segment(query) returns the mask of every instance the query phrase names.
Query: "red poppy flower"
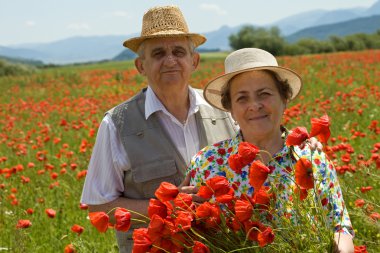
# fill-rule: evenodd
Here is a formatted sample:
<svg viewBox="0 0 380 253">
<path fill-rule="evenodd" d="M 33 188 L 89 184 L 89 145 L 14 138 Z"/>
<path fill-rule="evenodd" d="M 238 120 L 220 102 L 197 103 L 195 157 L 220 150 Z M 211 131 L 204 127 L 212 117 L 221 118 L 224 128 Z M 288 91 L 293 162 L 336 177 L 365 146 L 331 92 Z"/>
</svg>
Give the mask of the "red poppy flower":
<svg viewBox="0 0 380 253">
<path fill-rule="evenodd" d="M 123 208 L 116 208 L 114 215 L 116 220 L 115 229 L 119 231 L 126 232 L 128 231 L 131 225 L 131 215 L 129 211 L 127 209 Z"/>
<path fill-rule="evenodd" d="M 178 207 L 185 210 L 189 209 L 192 205 L 192 196 L 190 194 L 184 193 L 179 193 L 174 200 L 174 204 Z"/>
<path fill-rule="evenodd" d="M 219 224 L 220 220 L 220 216 L 221 212 L 219 206 L 215 204 L 212 204 L 208 202 L 205 202 L 203 203 L 197 207 L 196 212 L 196 216 L 201 219 L 204 219 L 206 224 L 206 228 L 216 227 Z"/>
<path fill-rule="evenodd" d="M 271 188 L 267 186 L 263 186 L 255 193 L 253 199 L 255 204 L 256 204 L 260 205 L 260 208 L 263 209 L 268 209 L 270 203 L 270 199 L 275 197 L 273 193 L 269 193 L 270 189 Z"/>
<path fill-rule="evenodd" d="M 137 228 L 139 229 L 134 229 L 132 239 L 133 237 L 133 253 L 144 253 L 149 252 L 152 244 L 152 242 L 149 237 L 147 228 Z"/>
<path fill-rule="evenodd" d="M 205 227 L 208 228 L 214 228 L 218 227 L 221 221 L 220 217 L 221 213 L 219 206 L 213 205 L 211 209 L 211 216 L 207 218 L 205 222 L 206 222 Z"/>
<path fill-rule="evenodd" d="M 380 214 L 376 212 L 375 212 L 371 214 L 370 217 L 371 219 L 375 221 L 380 220 Z"/>
<path fill-rule="evenodd" d="M 75 253 L 76 251 L 73 244 L 70 244 L 66 245 L 65 250 L 64 248 L 64 253 Z"/>
<path fill-rule="evenodd" d="M 109 216 L 104 212 L 90 212 L 89 215 L 90 220 L 91 224 L 95 226 L 96 229 L 100 232 L 106 232 L 108 228 L 109 218 Z"/>
<path fill-rule="evenodd" d="M 147 232 L 151 241 L 154 242 L 159 241 L 163 235 L 163 231 L 165 226 L 165 220 L 159 216 L 157 215 L 153 215 L 151 218 L 148 228 L 148 230 Z"/>
<path fill-rule="evenodd" d="M 167 182 L 162 182 L 157 190 L 156 189 L 155 195 L 159 200 L 163 202 L 173 200 L 178 195 L 179 191 L 177 187 L 177 186 Z"/>
<path fill-rule="evenodd" d="M 368 252 L 365 245 L 362 245 L 358 246 L 354 246 L 354 253 L 368 253 Z"/>
<path fill-rule="evenodd" d="M 217 196 L 216 199 L 216 200 L 218 203 L 229 204 L 235 199 L 234 193 L 234 189 L 232 188 L 230 188 L 229 192 L 225 194 Z"/>
<path fill-rule="evenodd" d="M 46 208 L 45 213 L 49 216 L 47 217 L 54 218 L 56 214 L 56 211 L 52 209 L 47 209 Z"/>
<path fill-rule="evenodd" d="M 174 221 L 175 227 L 181 230 L 189 230 L 191 227 L 191 223 L 193 220 L 193 216 L 191 213 L 183 211 L 179 211 L 178 213 L 177 211 L 177 216 Z"/>
<path fill-rule="evenodd" d="M 248 237 L 251 241 L 258 241 L 258 236 L 260 232 L 264 227 L 265 226 L 261 223 L 257 221 L 253 221 L 249 220 L 244 222 L 244 229 Z"/>
<path fill-rule="evenodd" d="M 223 176 L 216 176 L 206 181 L 206 184 L 213 190 L 214 194 L 216 197 L 227 193 L 230 191 L 230 186 L 228 180 Z"/>
<path fill-rule="evenodd" d="M 235 204 L 235 218 L 242 222 L 246 221 L 250 219 L 253 213 L 253 208 L 252 204 L 248 201 L 244 200 L 237 200 Z"/>
<path fill-rule="evenodd" d="M 234 218 L 232 218 L 232 220 L 226 224 L 230 227 L 228 228 L 230 228 L 234 231 L 236 232 L 240 230 L 242 228 L 242 224 L 238 219 Z"/>
<path fill-rule="evenodd" d="M 363 199 L 357 199 L 355 202 L 355 206 L 358 207 L 363 207 L 365 203 L 365 200 Z"/>
<path fill-rule="evenodd" d="M 78 180 L 85 177 L 87 174 L 87 170 L 81 170 L 83 171 L 79 171 L 77 174 L 77 178 Z"/>
<path fill-rule="evenodd" d="M 308 189 L 312 189 L 314 186 L 314 179 L 313 175 L 312 164 L 308 159 L 301 157 L 297 162 L 295 166 L 295 179 L 297 184 L 303 188 Z"/>
<path fill-rule="evenodd" d="M 151 218 L 154 214 L 158 215 L 162 218 L 166 218 L 167 214 L 167 206 L 160 201 L 161 200 L 154 199 L 150 199 L 148 209 L 148 216 Z"/>
<path fill-rule="evenodd" d="M 259 148 L 256 146 L 248 142 L 242 142 L 239 144 L 238 151 L 238 152 L 241 156 L 243 160 L 243 161 L 246 165 L 252 162 L 256 157 L 256 156 L 259 152 Z"/>
<path fill-rule="evenodd" d="M 255 160 L 251 165 L 250 167 L 249 174 L 249 181 L 252 187 L 253 186 L 254 188 L 254 192 L 258 191 L 267 179 L 269 172 L 270 174 L 270 169 L 266 166 L 259 160 Z"/>
<path fill-rule="evenodd" d="M 173 234 L 177 232 L 177 230 L 174 223 L 174 220 L 170 219 L 164 219 L 165 223 L 165 224 L 164 228 L 162 232 L 162 236 L 167 237 L 171 237 L 172 235 Z"/>
<path fill-rule="evenodd" d="M 306 128 L 304 127 L 297 127 L 290 131 L 290 132 L 287 137 L 286 141 L 286 145 L 289 146 L 301 145 L 303 142 L 309 138 L 309 135 Z"/>
<path fill-rule="evenodd" d="M 30 220 L 18 220 L 18 222 L 16 226 L 16 228 L 27 228 L 31 226 L 32 224 Z"/>
<path fill-rule="evenodd" d="M 31 215 L 32 213 L 33 215 L 34 211 L 32 208 L 28 208 L 26 211 L 27 213 Z"/>
<path fill-rule="evenodd" d="M 330 136 L 330 130 L 329 128 L 330 124 L 329 117 L 326 115 L 323 116 L 319 118 L 312 118 L 311 121 L 311 130 L 310 137 L 314 137 L 315 136 L 323 143 L 327 143 L 328 140 Z"/>
<path fill-rule="evenodd" d="M 273 242 L 274 240 L 275 235 L 274 235 L 273 231 L 270 227 L 266 227 L 264 231 L 259 233 L 258 236 L 259 247 L 263 247 Z"/>
<path fill-rule="evenodd" d="M 197 241 L 194 241 L 193 252 L 194 253 L 210 253 L 210 249 L 205 245 L 201 242 Z"/>
<path fill-rule="evenodd" d="M 210 187 L 206 185 L 202 185 L 199 189 L 197 195 L 205 199 L 209 199 L 213 196 L 213 192 L 211 188 Z"/>
<path fill-rule="evenodd" d="M 88 209 L 88 205 L 83 203 L 80 203 L 79 208 L 82 210 L 87 210 Z"/>
<path fill-rule="evenodd" d="M 233 154 L 229 156 L 228 161 L 229 167 L 237 174 L 241 174 L 242 172 L 242 168 L 247 165 L 243 161 L 243 159 L 241 155 L 239 154 Z"/>
<path fill-rule="evenodd" d="M 197 207 L 196 212 L 196 216 L 200 218 L 206 218 L 210 216 L 211 216 L 212 210 L 212 208 L 211 203 L 207 202 L 205 202 L 203 203 Z"/>
<path fill-rule="evenodd" d="M 373 187 L 371 186 L 367 186 L 365 187 L 361 187 L 361 189 L 360 189 L 362 193 L 368 192 L 369 191 L 373 189 Z"/>
<path fill-rule="evenodd" d="M 79 235 L 84 231 L 84 228 L 82 226 L 75 224 L 71 227 L 71 230 Z"/>
</svg>

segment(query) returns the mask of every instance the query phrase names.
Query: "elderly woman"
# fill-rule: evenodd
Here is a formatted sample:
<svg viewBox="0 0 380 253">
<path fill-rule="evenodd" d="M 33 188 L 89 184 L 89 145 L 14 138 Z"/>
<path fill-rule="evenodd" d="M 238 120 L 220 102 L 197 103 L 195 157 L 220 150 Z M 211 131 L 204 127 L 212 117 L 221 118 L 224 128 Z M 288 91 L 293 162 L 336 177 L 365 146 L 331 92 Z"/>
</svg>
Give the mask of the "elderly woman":
<svg viewBox="0 0 380 253">
<path fill-rule="evenodd" d="M 283 168 L 293 168 L 299 157 L 310 157 L 311 153 L 309 146 L 303 148 L 295 147 L 294 150 L 297 155 L 292 155 L 290 148 L 285 145 L 287 131 L 281 124 L 284 111 L 289 101 L 293 100 L 298 94 L 302 86 L 302 81 L 298 74 L 291 70 L 278 65 L 274 56 L 263 50 L 255 48 L 246 48 L 235 51 L 226 57 L 225 64 L 225 74 L 218 77 L 210 82 L 204 90 L 204 97 L 213 106 L 231 113 L 232 117 L 240 127 L 240 133 L 235 137 L 204 148 L 193 158 L 188 169 L 186 178 L 181 187 L 182 192 L 196 193 L 197 189 L 207 180 L 215 176 L 225 176 L 232 185 L 233 182 L 236 195 L 245 194 L 252 196 L 254 190 L 249 181 L 248 175 L 250 165 L 248 164 L 239 171 L 233 169 L 229 166 L 228 159 L 231 155 L 236 154 L 240 143 L 246 142 L 256 145 L 261 151 L 257 158 L 270 168 L 272 172 L 266 183 L 281 187 L 285 191 L 281 191 L 282 196 L 277 196 L 278 199 L 289 199 L 288 190 L 294 189 L 294 180 L 288 180 L 289 170 Z M 335 170 L 323 152 L 314 152 L 313 158 L 319 162 L 313 164 L 315 177 L 323 177 L 320 184 L 318 184 L 320 197 L 329 203 L 331 208 L 328 213 L 329 224 L 334 224 L 335 240 L 341 252 L 353 252 L 354 248 L 352 238 L 354 234 L 348 214 L 343 201 Z"/>
</svg>

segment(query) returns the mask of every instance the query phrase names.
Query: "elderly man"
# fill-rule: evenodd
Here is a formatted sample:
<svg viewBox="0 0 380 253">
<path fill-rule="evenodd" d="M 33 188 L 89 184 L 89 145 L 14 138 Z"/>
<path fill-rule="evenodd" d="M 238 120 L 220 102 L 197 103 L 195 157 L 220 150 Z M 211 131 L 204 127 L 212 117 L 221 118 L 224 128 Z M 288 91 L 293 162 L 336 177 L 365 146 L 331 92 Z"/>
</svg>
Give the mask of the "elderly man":
<svg viewBox="0 0 380 253">
<path fill-rule="evenodd" d="M 197 67 L 200 59 L 198 53 L 193 50 L 207 40 L 201 34 L 189 33 L 186 22 L 179 8 L 172 6 L 151 8 L 145 14 L 143 19 L 141 36 L 124 41 L 124 46 L 139 54 L 134 63 L 139 72 L 146 77 L 149 86 L 130 99 L 107 112 L 99 128 L 80 202 L 89 204 L 89 211 L 108 211 L 115 207 L 123 207 L 146 215 L 150 197 L 154 198 L 154 193 L 161 182 L 166 181 L 178 185 L 182 182 L 188 162 L 197 151 L 205 146 L 235 135 L 237 130 L 231 118 L 225 113 L 215 109 L 206 103 L 198 91 L 189 86 L 189 80 L 192 73 Z M 117 236 L 120 252 L 130 252 L 132 245 L 130 234 L 117 232 Z"/>
</svg>

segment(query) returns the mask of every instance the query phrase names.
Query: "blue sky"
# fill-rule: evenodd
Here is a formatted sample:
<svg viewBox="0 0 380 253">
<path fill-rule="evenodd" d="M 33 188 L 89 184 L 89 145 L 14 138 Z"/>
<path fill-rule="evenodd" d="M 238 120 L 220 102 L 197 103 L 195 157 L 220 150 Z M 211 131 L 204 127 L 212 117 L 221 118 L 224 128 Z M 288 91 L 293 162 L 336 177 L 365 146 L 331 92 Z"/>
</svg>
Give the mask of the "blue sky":
<svg viewBox="0 0 380 253">
<path fill-rule="evenodd" d="M 139 0 L 135 1 L 125 0 L 0 0 L 0 45 L 4 46 L 11 45 L 38 42 L 50 42 L 74 36 L 107 35 L 127 35 L 133 33 L 140 32 L 142 16 L 147 9 L 156 5 L 178 5 L 182 10 L 188 23 L 189 29 L 193 32 L 207 32 L 215 30 L 224 25 L 234 26 L 245 23 L 261 25 L 270 24 L 282 18 L 306 11 L 320 9 L 329 10 L 371 6 L 377 0 L 291 0 L 287 1 L 281 0 L 186 0 L 178 1 L 160 0 L 156 1 L 150 0 Z"/>
</svg>

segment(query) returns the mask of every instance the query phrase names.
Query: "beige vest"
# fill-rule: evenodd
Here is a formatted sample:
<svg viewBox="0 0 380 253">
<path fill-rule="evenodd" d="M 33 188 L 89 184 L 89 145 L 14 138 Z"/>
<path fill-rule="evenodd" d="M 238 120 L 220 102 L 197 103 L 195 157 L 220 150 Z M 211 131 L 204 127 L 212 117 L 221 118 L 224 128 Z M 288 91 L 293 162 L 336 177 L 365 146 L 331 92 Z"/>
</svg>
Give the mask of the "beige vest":
<svg viewBox="0 0 380 253">
<path fill-rule="evenodd" d="M 145 89 L 130 99 L 107 112 L 110 114 L 120 139 L 127 153 L 132 169 L 124 173 L 124 180 L 125 190 L 123 194 L 124 197 L 138 199 L 146 199 L 155 198 L 154 193 L 159 186 L 161 182 L 165 181 L 177 185 L 181 183 L 184 178 L 187 166 L 179 152 L 173 143 L 169 135 L 166 131 L 160 124 L 156 114 L 152 114 L 146 121 L 145 117 Z M 202 104 L 196 114 L 196 119 L 201 148 L 231 137 L 235 136 L 238 130 L 227 113 L 221 111 Z M 131 233 L 124 233 L 116 231 L 120 252 L 131 252 L 132 246 Z"/>
</svg>

